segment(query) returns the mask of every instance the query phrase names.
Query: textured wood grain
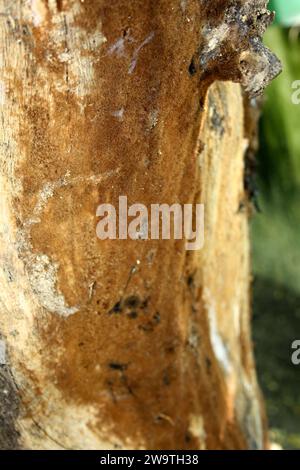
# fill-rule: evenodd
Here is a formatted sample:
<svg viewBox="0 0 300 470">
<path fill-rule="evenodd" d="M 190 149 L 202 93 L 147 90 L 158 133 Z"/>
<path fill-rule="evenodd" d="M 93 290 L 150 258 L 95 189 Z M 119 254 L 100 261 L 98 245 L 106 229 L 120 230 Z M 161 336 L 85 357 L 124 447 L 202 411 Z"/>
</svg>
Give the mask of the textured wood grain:
<svg viewBox="0 0 300 470">
<path fill-rule="evenodd" d="M 19 407 L 7 424 L 7 436 L 12 435 L 11 446 L 34 449 L 78 448 L 215 449 L 261 448 L 266 445 L 265 427 L 253 361 L 249 321 L 249 250 L 247 213 L 238 210 L 245 197 L 243 185 L 243 159 L 248 143 L 244 135 L 244 112 L 241 85 L 221 82 L 211 85 L 216 79 L 242 81 L 247 88 L 247 78 L 256 77 L 253 95 L 280 70 L 274 57 L 263 49 L 263 65 L 257 72 L 259 49 L 252 56 L 247 39 L 261 38 L 265 2 L 236 2 L 234 11 L 227 10 L 229 1 L 212 1 L 210 10 L 204 1 L 126 0 L 0 1 L 0 64 L 1 150 L 0 298 L 1 302 L 0 331 L 7 344 L 9 367 Z M 206 239 L 203 251 L 187 252 L 183 241 L 135 241 L 129 240 L 101 241 L 96 238 L 96 208 L 100 202 L 117 204 L 119 195 L 128 195 L 128 203 L 205 203 Z M 235 51 L 229 37 L 244 37 Z M 241 15 L 248 20 L 240 26 Z"/>
</svg>

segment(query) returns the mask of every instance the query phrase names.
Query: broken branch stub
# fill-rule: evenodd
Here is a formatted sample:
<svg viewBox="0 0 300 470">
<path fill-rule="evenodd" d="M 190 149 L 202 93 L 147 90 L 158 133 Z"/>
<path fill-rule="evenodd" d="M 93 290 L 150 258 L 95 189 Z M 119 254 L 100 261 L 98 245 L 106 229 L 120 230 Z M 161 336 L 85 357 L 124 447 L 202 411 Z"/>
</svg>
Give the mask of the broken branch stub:
<svg viewBox="0 0 300 470">
<path fill-rule="evenodd" d="M 262 42 L 263 34 L 274 19 L 274 14 L 267 9 L 267 0 L 239 0 L 231 2 L 220 0 L 213 3 L 217 6 L 212 6 L 210 2 L 200 1 L 201 5 L 207 12 L 207 20 L 202 29 L 201 36 L 201 45 L 199 51 L 200 73 L 201 80 L 209 82 L 216 80 L 229 80 L 241 83 L 250 97 L 254 97 L 262 93 L 264 89 L 281 71 L 281 64 L 277 57 Z"/>
</svg>

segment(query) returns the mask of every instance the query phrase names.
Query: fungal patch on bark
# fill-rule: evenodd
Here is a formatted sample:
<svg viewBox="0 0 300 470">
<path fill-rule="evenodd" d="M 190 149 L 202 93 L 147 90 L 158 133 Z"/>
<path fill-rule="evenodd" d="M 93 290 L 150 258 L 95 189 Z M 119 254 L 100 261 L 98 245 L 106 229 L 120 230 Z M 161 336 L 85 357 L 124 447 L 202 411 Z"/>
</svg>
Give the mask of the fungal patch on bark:
<svg viewBox="0 0 300 470">
<path fill-rule="evenodd" d="M 57 279 L 58 265 L 50 260 L 48 256 L 44 254 L 39 254 L 37 255 L 31 255 L 29 260 L 27 263 L 27 268 L 31 286 L 41 305 L 50 312 L 58 314 L 62 316 L 67 317 L 79 311 L 79 307 L 75 306 L 71 307 L 67 306 L 64 296 L 57 290 Z"/>
<path fill-rule="evenodd" d="M 115 111 L 112 111 L 111 114 L 114 118 L 115 117 L 121 121 L 123 120 L 125 110 L 123 107 Z"/>
<path fill-rule="evenodd" d="M 132 74 L 134 71 L 136 67 L 138 59 L 139 54 L 142 49 L 148 44 L 152 41 L 155 35 L 154 31 L 152 31 L 144 40 L 135 50 L 128 70 L 128 74 Z"/>
<path fill-rule="evenodd" d="M 108 54 L 113 55 L 111 54 L 116 54 L 117 57 L 122 57 L 125 53 L 125 46 L 126 38 L 122 37 L 123 38 L 119 38 L 115 43 L 110 46 L 108 50 Z"/>
<path fill-rule="evenodd" d="M 31 287 L 41 306 L 50 312 L 67 317 L 81 310 L 79 306 L 68 306 L 63 295 L 59 290 L 57 284 L 59 264 L 54 262 L 45 253 L 34 253 L 31 241 L 31 236 L 30 232 L 33 225 L 41 223 L 43 212 L 51 198 L 57 196 L 57 192 L 62 188 L 72 185 L 84 183 L 90 183 L 95 185 L 110 178 L 118 173 L 119 169 L 117 169 L 98 176 L 94 175 L 71 177 L 70 173 L 68 172 L 56 181 L 47 183 L 42 188 L 37 196 L 37 202 L 33 210 L 31 217 L 24 221 L 22 228 L 19 229 L 18 238 L 18 250 L 25 264 Z"/>
<path fill-rule="evenodd" d="M 201 34 L 201 45 L 199 49 L 199 61 L 201 72 L 200 78 L 209 84 L 215 80 L 229 80 L 241 83 L 250 97 L 254 97 L 262 93 L 264 89 L 281 71 L 281 65 L 278 59 L 262 42 L 262 37 L 268 26 L 272 23 L 274 16 L 267 8 L 267 0 L 235 0 L 226 8 L 224 8 L 224 0 L 217 1 L 213 13 L 207 3 L 202 0 L 201 4 L 207 15 L 207 20 Z"/>
</svg>

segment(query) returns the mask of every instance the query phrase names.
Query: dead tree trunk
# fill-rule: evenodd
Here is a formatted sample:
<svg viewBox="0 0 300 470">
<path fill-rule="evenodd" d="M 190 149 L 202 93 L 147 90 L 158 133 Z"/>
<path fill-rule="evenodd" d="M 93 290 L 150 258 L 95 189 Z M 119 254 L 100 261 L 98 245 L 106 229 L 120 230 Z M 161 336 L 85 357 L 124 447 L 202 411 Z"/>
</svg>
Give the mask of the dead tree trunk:
<svg viewBox="0 0 300 470">
<path fill-rule="evenodd" d="M 0 328 L 2 348 L 6 346 L 6 365 L 1 365 L 0 442 L 2 448 L 48 449 L 64 448 L 171 449 L 223 449 L 262 448 L 267 445 L 263 408 L 257 385 L 249 328 L 249 246 L 247 212 L 239 210 L 246 197 L 243 186 L 244 156 L 249 142 L 244 131 L 244 108 L 241 84 L 254 97 L 280 69 L 274 57 L 259 41 L 270 19 L 265 0 L 240 1 L 218 0 L 115 0 L 0 0 L 1 212 Z M 119 195 L 127 195 L 129 203 L 205 203 L 205 245 L 201 251 L 186 252 L 184 240 L 99 240 L 96 236 L 96 208 L 100 202 L 118 204 Z"/>
</svg>

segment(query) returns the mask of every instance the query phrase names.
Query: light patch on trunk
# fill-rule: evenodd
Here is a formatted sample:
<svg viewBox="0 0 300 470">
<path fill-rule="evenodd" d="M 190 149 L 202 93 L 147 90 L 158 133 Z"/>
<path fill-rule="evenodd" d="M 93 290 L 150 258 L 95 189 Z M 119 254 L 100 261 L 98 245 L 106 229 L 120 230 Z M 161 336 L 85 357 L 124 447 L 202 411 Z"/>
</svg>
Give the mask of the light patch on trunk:
<svg viewBox="0 0 300 470">
<path fill-rule="evenodd" d="M 199 441 L 200 446 L 200 450 L 206 450 L 206 434 L 204 426 L 204 421 L 202 416 L 200 415 L 192 415 L 190 418 L 189 422 L 189 426 L 188 430 L 192 436 L 197 438 Z"/>
<path fill-rule="evenodd" d="M 82 15 L 81 6 L 79 2 L 74 2 L 62 12 L 57 11 L 56 1 L 48 2 L 48 8 L 53 14 L 47 19 L 48 11 L 44 2 L 40 0 L 32 0 L 30 12 L 28 14 L 28 21 L 36 27 L 40 29 L 42 35 L 50 46 L 45 52 L 47 59 L 47 64 L 54 60 L 51 54 L 51 49 L 57 51 L 57 56 L 60 62 L 66 65 L 66 72 L 64 78 L 57 77 L 53 82 L 57 91 L 62 92 L 68 91 L 82 98 L 88 95 L 92 92 L 95 85 L 94 74 L 94 66 L 99 60 L 101 46 L 107 41 L 106 37 L 102 33 L 100 20 L 96 30 L 89 32 L 76 24 L 77 16 Z M 49 81 L 49 68 L 39 65 L 39 74 L 43 81 Z"/>
<path fill-rule="evenodd" d="M 235 332 L 237 337 L 239 337 L 241 330 L 240 322 L 241 320 L 240 307 L 238 302 L 235 302 L 232 307 L 232 313 L 234 325 Z"/>
<path fill-rule="evenodd" d="M 180 0 L 180 7 L 183 13 L 185 13 L 187 5 L 187 0 Z"/>
<path fill-rule="evenodd" d="M 32 291 L 40 306 L 41 306 L 50 312 L 58 314 L 62 316 L 67 317 L 79 311 L 79 306 L 75 306 L 71 307 L 67 305 L 64 296 L 58 289 L 57 284 L 58 273 L 59 267 L 58 263 L 54 263 L 47 255 L 40 253 L 34 254 L 30 241 L 30 237 L 25 229 L 21 229 L 18 233 L 16 243 L 20 258 L 23 260 Z"/>
<path fill-rule="evenodd" d="M 257 385 L 255 377 L 253 373 L 252 383 L 243 370 L 240 374 L 241 387 L 236 397 L 235 407 L 237 417 L 245 435 L 248 445 L 251 450 L 263 450 L 263 425 L 261 415 L 261 405 L 258 396 Z"/>
<path fill-rule="evenodd" d="M 155 128 L 157 126 L 159 117 L 159 111 L 154 109 L 149 113 L 148 120 L 148 129 L 151 130 Z"/>
<path fill-rule="evenodd" d="M 211 297 L 210 292 L 206 288 L 205 296 L 207 303 L 208 318 L 210 327 L 210 338 L 212 347 L 214 351 L 216 357 L 220 365 L 227 375 L 232 372 L 232 366 L 228 350 L 218 330 L 216 309 L 213 300 Z"/>
<path fill-rule="evenodd" d="M 75 25 L 75 16 L 73 10 L 66 12 L 62 18 L 62 14 L 56 15 L 53 19 L 53 28 L 50 32 L 50 37 L 56 49 L 61 51 L 58 57 L 62 63 L 66 64 L 68 68 L 68 83 L 63 84 L 64 88 L 68 87 L 71 92 L 82 98 L 90 94 L 94 86 L 94 67 L 99 59 L 99 49 L 107 40 L 102 33 L 100 24 L 97 30 L 89 33 Z M 59 88 L 61 89 L 61 85 L 58 81 Z"/>
<path fill-rule="evenodd" d="M 100 182 L 115 175 L 119 169 L 98 176 L 96 175 L 71 177 L 69 171 L 61 178 L 54 182 L 46 183 L 38 194 L 37 201 L 31 217 L 23 222 L 23 228 L 19 230 L 18 243 L 19 250 L 26 265 L 31 287 L 41 306 L 51 312 L 67 317 L 79 311 L 80 306 L 68 306 L 62 293 L 58 291 L 57 282 L 59 264 L 52 262 L 48 256 L 41 253 L 37 254 L 33 254 L 33 248 L 30 241 L 30 230 L 33 225 L 41 222 L 42 214 L 50 198 L 52 198 L 58 190 L 71 184 L 78 184 L 84 182 L 88 182 L 96 185 Z"/>
<path fill-rule="evenodd" d="M 114 111 L 110 114 L 113 114 L 111 115 L 122 121 L 124 116 L 124 113 L 125 111 L 123 107 L 121 109 Z"/>
<path fill-rule="evenodd" d="M 91 405 L 78 405 L 70 403 L 66 403 L 63 396 L 53 385 L 48 385 L 47 394 L 51 400 L 56 405 L 51 408 L 51 415 L 38 415 L 38 427 L 34 425 L 30 416 L 20 416 L 18 422 L 20 427 L 23 431 L 22 436 L 22 440 L 24 448 L 35 450 L 42 448 L 46 450 L 90 450 L 131 449 L 134 444 L 132 441 L 127 445 L 117 437 L 104 424 L 100 432 L 98 428 L 99 410 Z M 68 433 L 64 432 L 68 428 Z"/>
<path fill-rule="evenodd" d="M 35 206 L 31 217 L 24 222 L 24 227 L 27 229 L 33 225 L 41 222 L 41 218 L 42 213 L 48 202 L 50 198 L 52 198 L 58 190 L 69 185 L 72 185 L 84 183 L 86 184 L 90 183 L 96 185 L 118 174 L 119 172 L 119 167 L 115 170 L 109 171 L 103 174 L 97 175 L 86 175 L 71 177 L 69 170 L 64 176 L 53 182 L 49 182 L 45 184 L 39 192 L 37 199 L 37 202 Z"/>
<path fill-rule="evenodd" d="M 32 16 L 34 26 L 38 27 L 39 26 L 45 21 L 47 14 L 47 9 L 45 5 L 45 2 L 41 0 L 31 0 L 31 4 Z"/>
<path fill-rule="evenodd" d="M 219 48 L 219 47 L 229 33 L 229 29 L 228 25 L 224 24 L 220 24 L 217 28 L 213 28 L 212 30 L 206 27 L 204 31 L 204 35 L 206 39 L 206 46 L 204 52 L 205 54 L 210 53 Z"/>
<path fill-rule="evenodd" d="M 27 263 L 27 269 L 31 285 L 34 293 L 38 298 L 41 305 L 47 310 L 65 317 L 67 317 L 79 311 L 79 307 L 77 306 L 71 307 L 67 306 L 64 296 L 57 290 L 57 285 L 58 264 L 51 261 L 47 255 L 43 254 L 36 255 L 31 255 L 30 259 Z"/>
</svg>

